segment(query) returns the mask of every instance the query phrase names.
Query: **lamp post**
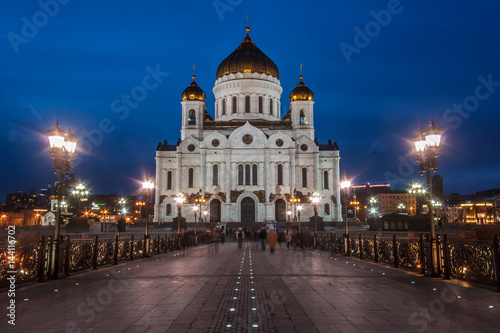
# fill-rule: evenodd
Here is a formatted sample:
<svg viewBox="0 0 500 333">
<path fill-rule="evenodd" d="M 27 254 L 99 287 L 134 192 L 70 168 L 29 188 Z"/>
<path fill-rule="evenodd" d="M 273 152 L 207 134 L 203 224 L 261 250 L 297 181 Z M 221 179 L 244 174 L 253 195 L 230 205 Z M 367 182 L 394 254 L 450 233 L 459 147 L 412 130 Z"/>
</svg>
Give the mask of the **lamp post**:
<svg viewBox="0 0 500 333">
<path fill-rule="evenodd" d="M 416 215 L 420 215 L 422 207 L 421 206 L 421 196 L 425 196 L 426 190 L 427 189 L 423 188 L 421 184 L 415 183 L 414 183 L 408 191 L 411 194 L 415 196 L 416 200 Z"/>
<path fill-rule="evenodd" d="M 77 213 L 80 213 L 81 209 L 81 205 L 82 197 L 87 197 L 89 193 L 89 192 L 86 188 L 86 186 L 81 183 L 79 183 L 72 192 L 75 196 L 78 202 L 77 205 Z"/>
<path fill-rule="evenodd" d="M 199 245 L 197 243 L 197 213 L 199 209 L 199 208 L 196 204 L 193 206 L 194 216 L 194 223 L 195 221 L 194 229 L 195 241 L 195 245 Z"/>
<path fill-rule="evenodd" d="M 124 199 L 123 197 L 119 199 L 118 204 L 121 205 L 122 209 L 121 210 L 121 215 L 126 215 L 126 211 L 125 207 L 126 203 L 127 202 L 125 198 Z"/>
<path fill-rule="evenodd" d="M 180 235 L 180 221 L 182 216 L 181 209 L 182 206 L 185 200 L 184 195 L 183 197 L 182 193 L 179 193 L 177 197 L 174 199 L 178 209 L 178 218 L 177 216 L 178 222 L 178 235 Z"/>
<path fill-rule="evenodd" d="M 149 235 L 149 230 L 148 232 L 149 226 L 149 207 L 151 204 L 152 189 L 154 188 L 154 183 L 151 181 L 146 180 L 142 182 L 142 187 L 145 192 L 146 210 L 146 221 L 145 234 L 147 238 Z"/>
<path fill-rule="evenodd" d="M 377 201 L 375 197 L 371 197 L 369 200 L 370 210 L 371 215 L 372 213 L 372 221 L 374 227 L 375 225 L 375 216 L 376 208 L 374 206 L 376 205 Z"/>
<path fill-rule="evenodd" d="M 195 205 L 193 208 L 193 209 L 195 212 L 195 235 L 196 245 L 197 243 L 197 229 L 196 231 L 197 212 L 199 209 L 200 213 L 200 220 L 202 219 L 201 214 L 202 214 L 201 209 L 202 202 L 204 204 L 206 201 L 207 200 L 202 197 L 202 193 L 201 184 L 198 196 L 195 200 Z M 199 206 L 196 206 L 197 205 Z"/>
<path fill-rule="evenodd" d="M 76 136 L 72 134 L 71 128 L 66 132 L 60 129 L 58 122 L 56 121 L 54 128 L 46 131 L 49 141 L 50 153 L 50 157 L 54 160 L 53 165 L 53 169 L 54 173 L 59 172 L 59 180 L 57 189 L 58 203 L 56 213 L 55 229 L 54 240 L 55 242 L 52 267 L 53 267 L 53 279 L 58 279 L 59 269 L 59 246 L 60 228 L 61 208 L 64 174 L 70 172 L 70 163 L 74 161 L 77 144 L 79 140 Z"/>
<path fill-rule="evenodd" d="M 203 210 L 204 222 L 204 228 L 205 238 L 206 236 L 206 227 L 208 212 L 206 209 L 204 212 Z"/>
<path fill-rule="evenodd" d="M 349 256 L 350 255 L 349 242 L 348 224 L 347 215 L 347 209 L 348 197 L 351 185 L 351 181 L 347 179 L 346 179 L 340 183 L 341 187 L 344 191 L 344 216 L 345 226 L 344 243 L 345 255 Z"/>
<path fill-rule="evenodd" d="M 311 197 L 310 200 L 314 207 L 314 248 L 318 247 L 317 246 L 317 223 L 318 211 L 318 207 L 321 201 L 321 199 L 320 195 L 316 192 L 314 192 Z"/>
<path fill-rule="evenodd" d="M 291 231 L 291 221 L 292 211 L 290 210 L 288 210 L 287 213 L 289 228 Z"/>
<path fill-rule="evenodd" d="M 402 214 L 403 214 L 403 211 L 406 207 L 407 206 L 403 203 L 399 203 L 398 205 L 399 213 Z"/>
<path fill-rule="evenodd" d="M 296 208 L 297 212 L 297 215 L 299 227 L 299 235 L 301 232 L 301 222 L 300 217 L 301 211 L 303 208 L 303 206 L 302 205 L 298 205 Z"/>
<path fill-rule="evenodd" d="M 294 222 L 297 215 L 297 205 L 300 204 L 300 198 L 292 197 L 294 198 L 290 198 L 289 201 L 292 206 L 292 211 L 291 209 L 289 217 L 291 218 L 292 214 L 294 217 Z M 296 191 L 294 189 L 294 197 Z M 288 212 L 287 213 L 288 215 Z"/>
<path fill-rule="evenodd" d="M 432 192 L 430 172 L 431 170 L 435 172 L 437 169 L 437 164 L 436 159 L 439 155 L 440 151 L 440 145 L 441 137 L 444 131 L 436 127 L 433 121 L 432 121 L 429 128 L 424 131 L 420 130 L 417 134 L 412 137 L 415 147 L 415 153 L 414 157 L 419 164 L 419 171 L 422 176 L 425 171 L 426 175 L 427 190 L 428 196 L 428 202 L 429 212 L 431 240 L 431 259 L 428 266 L 428 273 L 431 276 L 437 276 L 437 270 L 435 266 L 437 265 L 437 252 L 435 228 L 433 218 Z"/>
</svg>

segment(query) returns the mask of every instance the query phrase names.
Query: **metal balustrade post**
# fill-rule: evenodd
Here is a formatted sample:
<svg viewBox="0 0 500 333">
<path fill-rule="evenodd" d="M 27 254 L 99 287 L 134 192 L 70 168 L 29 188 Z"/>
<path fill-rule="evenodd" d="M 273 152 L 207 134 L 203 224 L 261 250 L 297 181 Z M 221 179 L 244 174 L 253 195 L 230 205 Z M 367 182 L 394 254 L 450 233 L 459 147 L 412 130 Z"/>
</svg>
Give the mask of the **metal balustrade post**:
<svg viewBox="0 0 500 333">
<path fill-rule="evenodd" d="M 443 248 L 443 252 L 444 266 L 443 278 L 449 280 L 450 278 L 451 273 L 450 260 L 451 260 L 448 245 L 448 241 L 447 236 L 448 235 L 444 234 L 442 244 Z"/>
<path fill-rule="evenodd" d="M 160 236 L 158 233 L 157 238 L 157 255 L 161 254 L 160 253 Z"/>
<path fill-rule="evenodd" d="M 114 248 L 114 252 L 113 265 L 117 265 L 118 264 L 118 260 L 119 242 L 119 236 L 117 235 L 115 235 Z"/>
<path fill-rule="evenodd" d="M 143 240 L 143 252 L 142 257 L 144 258 L 148 257 L 147 248 L 148 248 L 147 246 L 148 236 L 146 235 L 144 235 Z"/>
<path fill-rule="evenodd" d="M 397 268 L 399 267 L 399 259 L 398 246 L 396 236 L 396 234 L 394 234 L 393 237 L 393 253 L 394 263 L 394 267 Z"/>
<path fill-rule="evenodd" d="M 66 245 L 64 259 L 65 257 L 64 272 L 66 276 L 70 276 L 70 265 L 71 253 L 70 255 L 71 247 L 70 238 L 68 235 L 66 238 Z"/>
<path fill-rule="evenodd" d="M 419 238 L 419 242 L 420 266 L 420 272 L 421 274 L 425 274 L 425 268 L 426 264 L 425 257 L 425 251 L 423 235 L 421 234 Z"/>
<path fill-rule="evenodd" d="M 500 255 L 499 244 L 498 235 L 495 234 L 493 237 L 492 247 L 493 249 L 493 258 L 495 274 L 496 284 L 496 292 L 500 292 Z"/>
<path fill-rule="evenodd" d="M 96 270 L 97 268 L 98 249 L 98 248 L 98 235 L 94 236 L 93 257 L 93 270 Z"/>
<path fill-rule="evenodd" d="M 133 235 L 131 235 L 130 242 L 130 256 L 129 260 L 132 261 L 133 261 L 134 257 L 134 239 Z"/>
<path fill-rule="evenodd" d="M 436 258 L 436 276 L 440 276 L 441 275 L 442 265 L 441 260 L 442 256 L 442 252 L 441 247 L 442 244 L 440 236 L 436 236 Z"/>
<path fill-rule="evenodd" d="M 45 236 L 42 236 L 40 240 L 40 251 L 38 267 L 38 282 L 44 282 L 45 280 L 45 265 L 46 247 Z"/>
<path fill-rule="evenodd" d="M 378 263 L 379 262 L 378 255 L 378 249 L 377 236 L 375 233 L 374 238 L 374 246 L 373 244 L 374 250 L 374 259 L 375 263 Z"/>
<path fill-rule="evenodd" d="M 359 258 L 362 259 L 363 259 L 363 241 L 362 236 L 363 235 L 359 234 Z"/>
<path fill-rule="evenodd" d="M 52 266 L 54 253 L 53 249 L 54 243 L 53 245 L 53 240 L 52 236 L 49 236 L 48 241 L 49 254 L 48 257 L 48 269 L 47 276 L 50 277 L 51 277 L 52 273 Z"/>
</svg>

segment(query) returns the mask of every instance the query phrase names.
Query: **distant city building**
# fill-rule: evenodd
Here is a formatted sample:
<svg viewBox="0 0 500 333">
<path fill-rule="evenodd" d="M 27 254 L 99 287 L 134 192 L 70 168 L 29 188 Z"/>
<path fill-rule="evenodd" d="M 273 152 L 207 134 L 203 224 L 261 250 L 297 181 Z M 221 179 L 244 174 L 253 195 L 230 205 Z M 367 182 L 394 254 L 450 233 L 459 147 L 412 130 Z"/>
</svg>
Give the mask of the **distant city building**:
<svg viewBox="0 0 500 333">
<path fill-rule="evenodd" d="M 378 194 L 375 196 L 379 210 L 379 214 L 399 213 L 406 214 L 411 216 L 416 214 L 416 201 L 415 196 L 409 193 L 398 191 L 393 191 L 392 193 Z"/>
<path fill-rule="evenodd" d="M 30 195 L 23 191 L 19 191 L 18 193 L 11 193 L 7 194 L 6 202 L 6 206 L 9 208 L 25 208 L 36 207 L 38 202 L 37 197 L 36 195 Z"/>
<path fill-rule="evenodd" d="M 441 176 L 439 175 L 434 175 L 432 178 L 432 193 L 437 199 L 441 200 L 444 198 L 443 185 L 443 180 Z"/>
<path fill-rule="evenodd" d="M 468 195 L 463 195 L 453 194 L 446 196 L 442 207 L 437 209 L 438 213 L 442 214 L 444 223 L 463 223 L 480 225 L 487 224 L 500 224 L 500 189 L 495 189 L 491 190 L 487 190 Z"/>
</svg>

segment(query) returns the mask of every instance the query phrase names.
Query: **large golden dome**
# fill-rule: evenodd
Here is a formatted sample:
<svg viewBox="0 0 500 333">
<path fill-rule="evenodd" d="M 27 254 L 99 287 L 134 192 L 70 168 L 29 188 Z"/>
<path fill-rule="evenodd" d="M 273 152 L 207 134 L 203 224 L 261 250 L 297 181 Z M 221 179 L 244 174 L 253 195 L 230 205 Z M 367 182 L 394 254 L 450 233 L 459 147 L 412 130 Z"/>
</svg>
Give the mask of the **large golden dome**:
<svg viewBox="0 0 500 333">
<path fill-rule="evenodd" d="M 183 91 L 182 96 L 182 100 L 185 101 L 189 100 L 193 101 L 194 100 L 206 102 L 206 96 L 203 90 L 199 87 L 195 81 L 196 76 L 193 75 L 193 82 Z"/>
<path fill-rule="evenodd" d="M 277 67 L 273 61 L 260 50 L 249 36 L 249 29 L 247 26 L 247 35 L 236 50 L 227 57 L 219 66 L 217 70 L 217 79 L 225 75 L 230 74 L 250 72 L 251 73 L 264 73 L 275 77 L 279 80 L 279 72 Z"/>
</svg>

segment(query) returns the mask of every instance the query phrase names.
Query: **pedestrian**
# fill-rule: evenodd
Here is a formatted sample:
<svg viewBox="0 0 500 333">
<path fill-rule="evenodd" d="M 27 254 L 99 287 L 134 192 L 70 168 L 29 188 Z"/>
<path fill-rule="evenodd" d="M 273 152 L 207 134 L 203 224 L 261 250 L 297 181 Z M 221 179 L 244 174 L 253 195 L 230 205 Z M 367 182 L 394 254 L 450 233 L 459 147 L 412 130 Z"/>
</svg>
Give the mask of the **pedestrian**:
<svg viewBox="0 0 500 333">
<path fill-rule="evenodd" d="M 243 231 L 241 227 L 238 229 L 237 236 L 238 246 L 241 250 L 242 247 L 244 234 L 243 235 Z"/>
<path fill-rule="evenodd" d="M 298 232 L 296 231 L 294 232 L 293 232 L 291 236 L 291 240 L 293 251 L 296 251 L 298 240 Z"/>
<path fill-rule="evenodd" d="M 276 244 L 278 239 L 278 236 L 275 230 L 274 231 L 274 227 L 270 227 L 270 229 L 268 233 L 267 234 L 267 241 L 269 245 L 271 255 L 275 255 L 274 254 L 276 248 Z"/>
<path fill-rule="evenodd" d="M 225 233 L 223 230 L 221 233 L 221 244 L 224 244 L 225 242 Z"/>
<path fill-rule="evenodd" d="M 264 251 L 265 251 L 266 244 L 267 232 L 265 227 L 263 226 L 260 231 L 259 235 L 261 239 L 261 250 Z"/>
<path fill-rule="evenodd" d="M 287 244 L 287 250 L 290 251 L 290 245 L 292 240 L 291 231 L 289 231 L 286 233 L 285 240 Z"/>
</svg>

